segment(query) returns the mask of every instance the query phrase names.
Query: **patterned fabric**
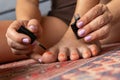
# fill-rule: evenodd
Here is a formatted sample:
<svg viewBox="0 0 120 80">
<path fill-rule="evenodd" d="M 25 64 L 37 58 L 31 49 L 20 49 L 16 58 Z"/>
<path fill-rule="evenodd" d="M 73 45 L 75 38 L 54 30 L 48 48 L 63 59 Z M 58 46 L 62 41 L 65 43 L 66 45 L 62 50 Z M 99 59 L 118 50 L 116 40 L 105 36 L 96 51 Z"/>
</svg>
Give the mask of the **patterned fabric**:
<svg viewBox="0 0 120 80">
<path fill-rule="evenodd" d="M 107 46 L 103 48 L 103 50 L 99 56 L 94 57 L 87 59 L 82 59 L 74 61 L 59 62 L 48 64 L 40 64 L 32 60 L 28 60 L 11 63 L 2 65 L 0 65 L 0 80 L 119 80 L 120 78 L 120 45 L 115 46 L 111 45 L 113 46 Z"/>
</svg>

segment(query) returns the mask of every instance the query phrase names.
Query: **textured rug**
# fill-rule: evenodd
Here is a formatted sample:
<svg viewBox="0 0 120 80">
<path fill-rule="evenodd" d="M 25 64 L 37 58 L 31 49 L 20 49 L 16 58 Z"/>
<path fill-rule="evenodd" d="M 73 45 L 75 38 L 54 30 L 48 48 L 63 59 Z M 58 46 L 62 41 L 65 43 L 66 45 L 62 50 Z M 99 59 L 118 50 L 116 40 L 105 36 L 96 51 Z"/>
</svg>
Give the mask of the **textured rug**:
<svg viewBox="0 0 120 80">
<path fill-rule="evenodd" d="M 87 59 L 82 59 L 74 61 L 59 62 L 47 64 L 42 64 L 38 63 L 31 59 L 27 60 L 20 61 L 7 64 L 0 65 L 0 80 L 120 80 L 120 44 L 113 44 L 109 45 L 103 46 L 103 50 L 100 55 Z"/>
</svg>

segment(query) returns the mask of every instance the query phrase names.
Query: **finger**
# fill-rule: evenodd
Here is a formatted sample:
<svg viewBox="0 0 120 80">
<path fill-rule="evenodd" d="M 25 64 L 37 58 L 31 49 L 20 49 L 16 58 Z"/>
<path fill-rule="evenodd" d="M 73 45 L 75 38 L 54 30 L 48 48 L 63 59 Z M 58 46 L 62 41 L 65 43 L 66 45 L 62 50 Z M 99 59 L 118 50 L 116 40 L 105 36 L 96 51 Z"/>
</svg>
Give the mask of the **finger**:
<svg viewBox="0 0 120 80">
<path fill-rule="evenodd" d="M 94 31 L 98 30 L 99 29 L 103 26 L 107 24 L 111 21 L 112 17 L 111 12 L 110 14 L 107 10 L 107 12 L 100 16 L 96 18 L 91 22 L 81 29 L 78 30 L 78 36 L 83 37 L 87 35 L 91 32 L 94 33 Z M 84 31 L 84 32 L 83 33 L 83 31 Z"/>
<path fill-rule="evenodd" d="M 29 49 L 25 50 L 27 49 L 21 50 L 19 50 L 11 48 L 13 54 L 14 53 L 16 55 L 20 55 L 31 54 L 32 53 L 32 49 Z"/>
<path fill-rule="evenodd" d="M 29 44 L 31 41 L 29 37 L 30 36 L 28 36 L 24 34 L 19 33 L 17 32 L 18 28 L 22 25 L 22 22 L 14 21 L 10 26 L 7 31 L 6 33 L 6 37 L 11 39 L 16 42 L 20 43 Z"/>
<path fill-rule="evenodd" d="M 23 50 L 32 48 L 34 46 L 30 45 L 27 45 L 18 43 L 14 41 L 9 38 L 7 40 L 9 43 L 8 44 L 11 48 L 19 50 Z"/>
<path fill-rule="evenodd" d="M 38 33 L 41 33 L 41 30 L 43 30 L 41 29 L 40 22 L 37 20 L 36 19 L 33 19 L 29 21 L 27 26 L 28 30 L 29 30 L 34 33 L 35 35 L 38 35 Z M 40 28 L 40 29 L 39 28 Z M 39 30 L 40 30 L 40 31 Z"/>
<path fill-rule="evenodd" d="M 77 23 L 77 27 L 80 28 L 87 24 L 97 17 L 101 15 L 106 11 L 107 7 L 106 6 L 102 4 L 99 4 L 94 7 L 89 11 L 82 17 L 81 18 Z"/>
<path fill-rule="evenodd" d="M 42 61 L 42 56 L 40 54 L 36 53 L 30 53 L 32 54 L 27 54 L 27 56 L 41 63 Z"/>
<path fill-rule="evenodd" d="M 109 24 L 107 25 L 105 25 L 105 26 L 98 30 L 93 33 L 91 33 L 84 38 L 85 41 L 88 42 L 98 40 L 104 39 L 105 38 L 109 35 L 110 29 L 109 27 L 112 25 Z"/>
</svg>

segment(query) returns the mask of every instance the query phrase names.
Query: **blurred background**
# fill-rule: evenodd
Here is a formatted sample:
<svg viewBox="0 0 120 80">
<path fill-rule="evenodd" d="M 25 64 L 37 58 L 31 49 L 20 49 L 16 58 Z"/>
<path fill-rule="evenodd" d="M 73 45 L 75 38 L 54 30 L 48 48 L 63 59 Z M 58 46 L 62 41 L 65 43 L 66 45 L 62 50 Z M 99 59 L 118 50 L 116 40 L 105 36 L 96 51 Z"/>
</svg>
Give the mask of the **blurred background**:
<svg viewBox="0 0 120 80">
<path fill-rule="evenodd" d="M 15 17 L 15 12 L 16 0 L 0 0 L 0 20 L 13 20 L 17 17 Z M 39 5 L 39 7 L 41 11 L 42 15 L 45 15 L 50 11 L 51 7 L 51 1 L 49 0 L 39 0 L 40 7 Z"/>
</svg>

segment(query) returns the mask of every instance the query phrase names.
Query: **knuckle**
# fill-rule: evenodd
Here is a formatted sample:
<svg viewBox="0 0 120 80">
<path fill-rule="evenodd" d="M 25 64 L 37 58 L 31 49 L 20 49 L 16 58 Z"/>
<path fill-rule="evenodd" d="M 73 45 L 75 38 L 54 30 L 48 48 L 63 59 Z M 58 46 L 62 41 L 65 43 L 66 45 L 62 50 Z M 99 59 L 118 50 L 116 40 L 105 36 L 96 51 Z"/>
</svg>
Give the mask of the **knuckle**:
<svg viewBox="0 0 120 80">
<path fill-rule="evenodd" d="M 10 43 L 10 47 L 16 49 L 14 48 L 18 48 L 17 47 L 14 42 L 11 41 Z"/>
<path fill-rule="evenodd" d="M 84 21 L 84 25 L 85 24 L 89 23 L 89 17 L 87 16 L 85 16 L 81 19 Z"/>
<path fill-rule="evenodd" d="M 110 31 L 109 26 L 105 26 L 107 27 L 104 27 L 102 31 L 103 35 L 105 35 L 109 33 Z"/>
<path fill-rule="evenodd" d="M 111 21 L 113 17 L 113 16 L 110 12 L 108 15 L 109 20 Z"/>
<path fill-rule="evenodd" d="M 95 34 L 91 34 L 92 38 L 92 40 L 97 40 L 98 38 L 98 37 L 97 33 L 93 33 Z"/>
<path fill-rule="evenodd" d="M 12 53 L 16 55 L 20 55 L 20 52 L 14 49 L 11 49 Z"/>
<path fill-rule="evenodd" d="M 104 24 L 105 24 L 105 18 L 102 16 L 100 16 L 100 18 L 98 22 L 98 23 L 100 26 Z"/>
<path fill-rule="evenodd" d="M 100 4 L 96 5 L 97 10 L 98 8 L 101 9 L 102 9 L 104 5 L 103 4 Z"/>
<path fill-rule="evenodd" d="M 93 8 L 94 14 L 92 15 L 99 15 L 103 13 L 102 8 L 103 10 L 103 4 L 98 4 L 98 6 L 97 4 L 95 8 Z"/>
<path fill-rule="evenodd" d="M 92 32 L 94 29 L 92 25 L 93 24 L 88 24 L 85 30 L 88 32 Z"/>
<path fill-rule="evenodd" d="M 15 37 L 15 41 L 19 43 L 19 42 L 23 42 L 21 41 L 21 37 L 15 36 L 14 39 Z"/>
</svg>

